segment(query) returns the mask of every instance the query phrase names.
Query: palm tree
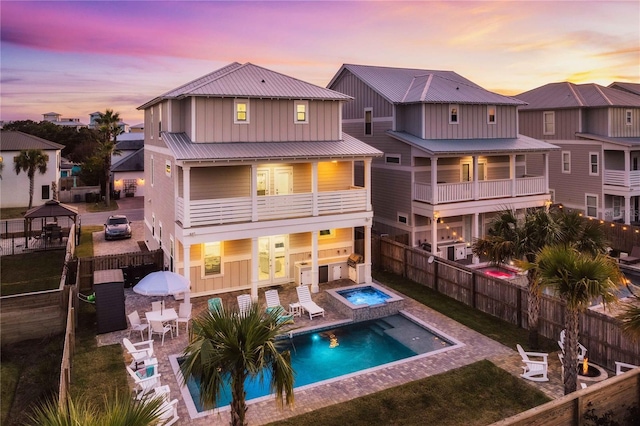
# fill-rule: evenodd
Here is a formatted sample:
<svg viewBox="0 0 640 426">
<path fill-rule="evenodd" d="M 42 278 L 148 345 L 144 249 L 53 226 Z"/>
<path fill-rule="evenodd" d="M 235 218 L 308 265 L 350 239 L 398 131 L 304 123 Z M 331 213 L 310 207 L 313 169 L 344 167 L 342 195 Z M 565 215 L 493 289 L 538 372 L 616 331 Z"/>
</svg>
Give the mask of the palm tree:
<svg viewBox="0 0 640 426">
<path fill-rule="evenodd" d="M 19 155 L 14 158 L 14 169 L 17 175 L 19 175 L 21 171 L 26 172 L 30 182 L 29 191 L 29 202 L 28 209 L 31 209 L 33 200 L 34 186 L 34 179 L 36 171 L 43 175 L 47 170 L 47 164 L 49 160 L 49 156 L 42 150 L 38 149 L 28 149 L 20 151 Z"/>
<path fill-rule="evenodd" d="M 119 113 L 114 113 L 112 109 L 107 109 L 105 113 L 101 113 L 100 117 L 96 121 L 99 126 L 98 128 L 103 137 L 98 152 L 99 157 L 103 160 L 104 166 L 105 198 L 105 202 L 108 207 L 110 204 L 110 183 L 111 161 L 112 155 L 118 155 L 119 151 L 116 148 L 116 141 L 117 137 L 122 131 L 119 125 L 120 121 Z"/>
<path fill-rule="evenodd" d="M 163 397 L 157 397 L 139 400 L 128 397 L 121 397 L 116 394 L 114 398 L 104 397 L 104 408 L 100 409 L 97 405 L 85 399 L 81 399 L 77 401 L 69 400 L 66 406 L 55 401 L 50 401 L 40 406 L 36 407 L 30 417 L 29 425 L 40 426 L 73 426 L 77 425 L 94 426 L 124 425 L 133 426 L 147 426 L 157 423 L 162 413 Z"/>
<path fill-rule="evenodd" d="M 640 339 L 640 305 L 631 303 L 632 302 L 626 302 L 623 305 L 622 313 L 618 314 L 617 318 L 622 321 L 622 327 L 623 331 L 633 338 L 636 339 Z"/>
<path fill-rule="evenodd" d="M 250 378 L 258 378 L 262 380 L 267 370 L 271 373 L 270 390 L 275 393 L 278 406 L 283 407 L 283 395 L 287 405 L 292 406 L 294 402 L 293 388 L 294 372 L 291 367 L 289 351 L 279 352 L 276 337 L 282 333 L 283 324 L 279 319 L 279 313 L 276 309 L 268 313 L 261 309 L 254 303 L 246 313 L 240 314 L 237 309 L 223 309 L 204 313 L 193 320 L 190 342 L 184 352 L 184 361 L 180 367 L 184 378 L 194 377 L 199 383 L 200 396 L 203 406 L 213 407 L 226 382 L 230 379 L 231 393 L 231 424 L 237 426 L 246 425 L 245 379 Z"/>
<path fill-rule="evenodd" d="M 535 257 L 542 248 L 558 240 L 561 234 L 560 228 L 550 213 L 544 209 L 526 209 L 520 217 L 514 210 L 505 210 L 499 213 L 492 221 L 486 237 L 475 240 L 472 246 L 473 253 L 477 256 L 487 256 L 492 263 L 501 264 L 511 260 L 526 262 L 533 265 Z M 527 310 L 528 314 L 529 346 L 534 349 L 539 347 L 538 330 L 538 324 L 541 292 L 539 286 L 538 274 L 535 267 L 530 267 L 527 275 L 528 303 Z"/>
<path fill-rule="evenodd" d="M 563 367 L 564 379 L 564 391 L 565 395 L 576 390 L 578 369 L 578 363 L 577 352 L 579 328 L 579 314 L 588 308 L 593 299 L 602 298 L 603 304 L 611 303 L 617 300 L 615 292 L 621 282 L 622 276 L 617 264 L 611 257 L 603 254 L 594 255 L 580 251 L 570 245 L 558 244 L 545 247 L 540 251 L 536 257 L 537 268 L 540 275 L 542 286 L 551 288 L 560 299 L 565 302 L 565 326 L 566 330 Z"/>
</svg>

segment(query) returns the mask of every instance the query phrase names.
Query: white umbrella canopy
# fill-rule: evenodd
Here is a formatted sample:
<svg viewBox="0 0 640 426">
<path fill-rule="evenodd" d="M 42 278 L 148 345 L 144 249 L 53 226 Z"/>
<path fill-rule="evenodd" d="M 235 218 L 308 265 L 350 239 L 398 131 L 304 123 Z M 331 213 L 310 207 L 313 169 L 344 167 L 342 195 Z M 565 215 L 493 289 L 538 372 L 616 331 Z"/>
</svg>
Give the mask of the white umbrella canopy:
<svg viewBox="0 0 640 426">
<path fill-rule="evenodd" d="M 183 276 L 170 271 L 157 271 L 149 274 L 144 277 L 133 287 L 133 291 L 139 294 L 150 296 L 161 296 L 174 295 L 189 292 L 190 290 L 190 282 Z"/>
</svg>

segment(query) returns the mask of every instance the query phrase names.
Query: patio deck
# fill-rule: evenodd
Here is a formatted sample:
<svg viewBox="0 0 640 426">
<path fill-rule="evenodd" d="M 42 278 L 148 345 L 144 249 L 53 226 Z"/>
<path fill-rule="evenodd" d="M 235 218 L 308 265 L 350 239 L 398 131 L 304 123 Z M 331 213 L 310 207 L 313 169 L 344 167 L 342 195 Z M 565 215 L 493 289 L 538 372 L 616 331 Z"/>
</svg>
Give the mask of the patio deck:
<svg viewBox="0 0 640 426">
<path fill-rule="evenodd" d="M 446 334 L 464 343 L 462 347 L 442 353 L 398 364 L 341 380 L 295 391 L 295 409 L 278 411 L 274 399 L 248 404 L 247 421 L 253 425 L 260 425 L 312 411 L 374 392 L 430 376 L 486 359 L 490 360 L 516 377 L 522 372 L 520 358 L 516 351 L 480 334 L 405 296 L 405 311 Z M 208 416 L 191 419 L 169 360 L 170 355 L 181 354 L 187 343 L 187 336 L 182 325 L 180 335 L 172 339 L 167 335 L 164 346 L 160 346 L 160 337 L 155 337 L 154 348 L 158 361 L 162 384 L 171 387 L 171 398 L 179 399 L 178 410 L 180 418 L 177 424 L 202 425 L 229 425 L 229 412 L 218 410 Z M 354 284 L 348 280 L 340 280 L 320 285 L 321 292 L 312 296 L 314 301 L 325 309 L 325 317 L 311 320 L 305 316 L 295 318 L 294 328 L 326 325 L 333 322 L 347 319 L 331 308 L 324 290 Z M 553 399 L 563 395 L 559 359 L 554 352 L 549 357 L 549 382 L 541 383 L 529 382 Z M 151 307 L 151 301 L 157 298 L 138 295 L 130 289 L 125 289 L 127 314 L 136 309 L 142 317 Z M 278 287 L 281 303 L 285 306 L 298 301 L 294 283 Z M 129 334 L 127 330 L 98 335 L 98 345 L 118 344 Z M 194 316 L 207 309 L 207 297 L 191 298 Z M 226 305 L 237 305 L 236 297 L 241 291 L 218 295 Z M 177 308 L 180 302 L 167 296 L 165 306 Z M 259 289 L 259 302 L 265 306 L 264 289 Z M 139 334 L 133 332 L 130 339 L 134 342 L 139 341 Z"/>
</svg>

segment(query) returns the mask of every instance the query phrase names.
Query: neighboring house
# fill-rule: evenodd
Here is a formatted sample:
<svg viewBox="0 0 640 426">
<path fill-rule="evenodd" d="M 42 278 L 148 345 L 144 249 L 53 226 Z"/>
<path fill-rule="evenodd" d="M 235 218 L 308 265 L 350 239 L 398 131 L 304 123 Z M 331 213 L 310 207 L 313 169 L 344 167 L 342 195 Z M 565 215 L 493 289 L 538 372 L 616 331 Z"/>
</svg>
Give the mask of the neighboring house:
<svg viewBox="0 0 640 426">
<path fill-rule="evenodd" d="M 560 147 L 560 151 L 552 152 L 550 159 L 550 188 L 554 194 L 554 201 L 571 208 L 582 210 L 587 216 L 612 221 L 619 221 L 628 224 L 640 221 L 640 96 L 627 89 L 640 86 L 626 83 L 614 83 L 611 88 L 593 84 L 577 84 L 563 82 L 547 84 L 516 96 L 527 104 L 519 109 L 519 124 L 521 133 L 537 138 L 546 140 Z"/>
<path fill-rule="evenodd" d="M 384 157 L 373 160 L 372 179 L 375 231 L 414 246 L 419 245 L 433 253 L 452 260 L 467 260 L 473 240 L 485 234 L 487 223 L 496 211 L 506 208 L 520 209 L 545 205 L 549 198 L 547 160 L 554 145 L 518 134 L 517 107 L 524 102 L 488 91 L 454 72 L 344 64 L 327 87 L 354 97 L 355 101 L 345 104 L 342 114 L 344 131 L 383 151 Z M 535 165 L 527 166 L 528 158 L 535 160 Z"/>
<path fill-rule="evenodd" d="M 92 129 L 98 129 L 99 125 L 97 120 L 101 117 L 102 113 L 97 111 L 89 114 L 90 120 L 89 125 L 88 127 Z M 122 121 L 120 121 L 118 125 L 118 126 L 123 134 L 127 133 L 131 130 L 130 129 L 128 124 Z"/>
<path fill-rule="evenodd" d="M 140 124 L 132 125 L 130 128 L 130 132 L 133 133 L 140 133 L 144 132 L 144 123 L 138 123 Z"/>
<path fill-rule="evenodd" d="M 14 158 L 18 156 L 22 150 L 33 149 L 40 149 L 48 155 L 49 159 L 46 174 L 40 174 L 37 170 L 34 177 L 33 207 L 38 206 L 54 198 L 53 188 L 59 186 L 61 151 L 65 146 L 26 133 L 15 131 L 1 131 L 0 136 L 0 149 L 1 153 L 0 160 L 3 164 L 2 177 L 0 181 L 0 208 L 19 207 L 27 207 L 29 203 L 29 190 L 30 182 L 26 172 L 22 171 L 18 174 L 15 173 Z"/>
<path fill-rule="evenodd" d="M 54 112 L 43 113 L 43 121 L 48 121 L 60 126 L 69 127 L 74 127 L 77 129 L 89 127 L 87 125 L 81 122 L 79 118 L 62 118 L 61 114 Z"/>
<path fill-rule="evenodd" d="M 117 136 L 116 150 L 121 154 L 112 156 L 111 163 L 112 181 L 112 185 L 115 191 L 121 191 L 121 196 L 144 196 L 144 133 L 124 133 Z"/>
<path fill-rule="evenodd" d="M 640 96 L 640 83 L 620 82 L 615 82 L 611 84 L 608 87 L 625 91 Z"/>
<path fill-rule="evenodd" d="M 371 209 L 369 172 L 372 158 L 383 154 L 359 140 L 343 133 L 340 117 L 342 104 L 350 100 L 349 96 L 304 82 L 249 63 L 233 63 L 157 97 L 140 107 L 145 113 L 145 240 L 150 249 L 163 248 L 167 267 L 189 277 L 193 296 L 250 289 L 255 299 L 258 288 L 292 282 L 310 284 L 312 291 L 319 291 L 319 284 L 331 280 L 350 277 L 359 282 L 371 282 Z M 364 262 L 354 269 L 347 266 L 348 257 L 355 252 L 355 230 L 364 233 Z M 354 165 L 357 161 L 364 164 L 364 185 L 354 184 Z"/>
</svg>

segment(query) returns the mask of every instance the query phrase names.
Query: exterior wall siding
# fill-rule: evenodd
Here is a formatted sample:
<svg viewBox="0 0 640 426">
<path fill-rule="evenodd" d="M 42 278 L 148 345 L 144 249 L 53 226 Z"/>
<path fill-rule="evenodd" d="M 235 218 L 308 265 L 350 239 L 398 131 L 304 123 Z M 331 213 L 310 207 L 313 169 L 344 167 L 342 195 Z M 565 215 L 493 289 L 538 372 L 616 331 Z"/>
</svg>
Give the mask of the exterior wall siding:
<svg viewBox="0 0 640 426">
<path fill-rule="evenodd" d="M 410 194 L 412 194 L 411 181 L 411 173 L 408 171 L 377 168 L 372 168 L 372 199 L 373 209 L 377 217 L 393 221 L 397 221 L 397 213 L 402 212 L 410 216 L 412 210 L 411 207 L 412 200 Z"/>
<path fill-rule="evenodd" d="M 524 135 L 534 138 L 544 140 L 563 140 L 574 139 L 577 132 L 586 132 L 586 126 L 583 130 L 579 127 L 581 112 L 579 109 L 572 109 L 554 110 L 550 109 L 544 111 L 540 110 L 531 111 L 527 110 L 523 110 L 519 111 L 519 132 Z M 546 111 L 555 111 L 555 133 L 551 135 L 547 135 L 543 134 L 543 112 Z"/>
<path fill-rule="evenodd" d="M 342 119 L 364 119 L 364 109 L 369 107 L 373 108 L 373 117 L 390 117 L 393 113 L 392 104 L 380 95 L 372 90 L 365 84 L 351 73 L 345 70 L 342 75 L 330 89 L 350 95 L 355 99 L 344 104 Z"/>
<path fill-rule="evenodd" d="M 218 167 L 191 167 L 191 191 L 190 196 L 192 200 L 216 199 L 221 198 L 246 197 L 250 196 L 250 188 L 251 170 L 249 166 L 222 166 Z"/>
<path fill-rule="evenodd" d="M 172 172 L 171 176 L 167 176 L 165 172 L 165 164 L 166 160 L 173 162 L 172 157 L 162 154 L 145 150 L 145 221 L 151 228 L 154 223 L 153 216 L 155 216 L 155 233 L 151 229 L 145 227 L 145 241 L 150 250 L 155 250 L 161 246 L 165 252 L 165 263 L 168 258 L 168 252 L 170 245 L 170 234 L 174 234 L 175 212 L 175 208 L 174 183 L 173 179 L 176 178 L 175 167 L 172 166 Z M 161 245 L 159 238 L 159 226 L 161 222 L 163 227 Z M 153 166 L 154 180 L 150 179 L 151 174 L 152 164 L 151 157 L 153 157 Z"/>
<path fill-rule="evenodd" d="M 387 135 L 386 131 L 391 129 L 391 121 L 383 121 L 373 122 L 373 136 L 364 136 L 364 127 L 362 123 L 347 123 L 343 124 L 343 131 L 377 149 L 387 154 L 401 155 L 401 166 L 411 166 L 412 151 L 410 146 Z M 385 164 L 385 156 L 373 158 L 372 164 Z"/>
<path fill-rule="evenodd" d="M 30 181 L 26 172 L 21 170 L 19 174 L 15 174 L 14 163 L 14 159 L 20 155 L 20 151 L 2 151 L 3 162 L 5 167 L 0 180 L 0 191 L 2 195 L 0 198 L 0 204 L 2 208 L 17 207 L 27 207 L 29 203 L 29 193 Z M 59 165 L 59 155 L 60 151 L 52 150 L 43 150 L 43 152 L 49 156 L 46 173 L 42 174 L 36 171 L 34 178 L 34 190 L 33 194 L 32 207 L 36 207 L 41 205 L 53 198 L 53 192 L 52 181 L 58 185 L 60 173 Z M 42 198 L 42 186 L 49 185 L 49 198 Z"/>
<path fill-rule="evenodd" d="M 458 105 L 460 111 L 458 124 L 449 124 L 449 104 L 425 104 L 425 113 L 426 139 L 471 139 L 494 138 L 512 138 L 517 137 L 516 114 L 516 107 L 502 106 L 496 106 L 496 124 L 487 124 L 487 105 L 468 105 L 462 104 Z"/>
<path fill-rule="evenodd" d="M 640 108 L 610 108 L 611 132 L 610 137 L 640 137 Z M 626 111 L 631 110 L 632 122 L 631 126 L 626 124 Z"/>
<path fill-rule="evenodd" d="M 397 115 L 397 131 L 404 131 L 419 137 L 422 137 L 422 104 L 413 104 L 411 105 L 400 105 L 396 107 Z"/>
<path fill-rule="evenodd" d="M 586 122 L 584 128 L 584 132 L 605 136 L 609 136 L 609 119 L 608 108 L 588 108 L 585 113 Z"/>
<path fill-rule="evenodd" d="M 196 98 L 195 105 L 196 123 L 196 135 L 189 135 L 194 142 L 265 142 L 296 141 L 315 141 L 336 140 L 340 139 L 339 128 L 339 114 L 340 102 L 334 101 L 309 101 L 308 124 L 294 124 L 294 100 L 249 99 L 249 122 L 245 124 L 234 124 L 234 98 Z"/>
</svg>

